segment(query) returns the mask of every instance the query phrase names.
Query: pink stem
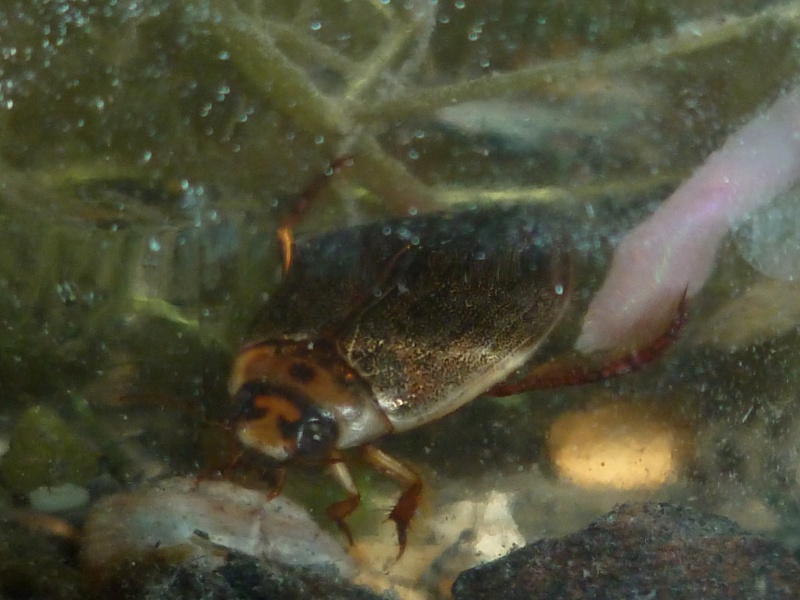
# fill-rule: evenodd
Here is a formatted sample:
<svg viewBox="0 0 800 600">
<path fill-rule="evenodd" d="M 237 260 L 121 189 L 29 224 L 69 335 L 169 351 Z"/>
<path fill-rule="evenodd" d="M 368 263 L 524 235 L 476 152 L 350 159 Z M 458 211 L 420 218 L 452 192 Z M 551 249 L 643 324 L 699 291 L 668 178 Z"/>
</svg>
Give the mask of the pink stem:
<svg viewBox="0 0 800 600">
<path fill-rule="evenodd" d="M 576 348 L 585 353 L 642 343 L 658 336 L 660 328 L 665 328 L 677 303 L 685 292 L 689 298 L 700 290 L 713 269 L 717 248 L 728 229 L 749 212 L 767 202 L 790 187 L 800 177 L 800 86 L 781 97 L 774 105 L 730 136 L 722 146 L 647 219 L 626 235 L 617 248 L 606 280 L 587 311 Z"/>
</svg>

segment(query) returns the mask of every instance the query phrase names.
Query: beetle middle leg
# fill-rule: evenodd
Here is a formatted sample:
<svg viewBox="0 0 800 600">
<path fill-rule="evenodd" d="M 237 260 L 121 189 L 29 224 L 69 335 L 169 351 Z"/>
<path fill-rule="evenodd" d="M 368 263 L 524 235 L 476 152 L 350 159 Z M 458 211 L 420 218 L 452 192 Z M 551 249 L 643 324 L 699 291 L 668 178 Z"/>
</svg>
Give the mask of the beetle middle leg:
<svg viewBox="0 0 800 600">
<path fill-rule="evenodd" d="M 422 481 L 416 473 L 399 461 L 371 445 L 364 445 L 361 449 L 364 461 L 376 470 L 400 483 L 403 487 L 403 492 L 388 517 L 395 522 L 399 545 L 398 559 L 402 556 L 406 547 L 409 524 L 418 509 L 422 488 Z M 338 457 L 329 465 L 328 470 L 332 477 L 343 487 L 348 494 L 346 498 L 327 507 L 326 513 L 337 525 L 347 538 L 350 545 L 355 545 L 351 530 L 344 520 L 360 505 L 360 494 L 345 463 Z"/>
<path fill-rule="evenodd" d="M 398 559 L 402 556 L 406 547 L 408 530 L 410 522 L 418 509 L 422 488 L 422 481 L 416 473 L 399 461 L 371 445 L 362 446 L 364 458 L 367 463 L 385 475 L 399 482 L 403 487 L 403 492 L 389 515 L 389 519 L 395 521 L 400 549 Z"/>
</svg>

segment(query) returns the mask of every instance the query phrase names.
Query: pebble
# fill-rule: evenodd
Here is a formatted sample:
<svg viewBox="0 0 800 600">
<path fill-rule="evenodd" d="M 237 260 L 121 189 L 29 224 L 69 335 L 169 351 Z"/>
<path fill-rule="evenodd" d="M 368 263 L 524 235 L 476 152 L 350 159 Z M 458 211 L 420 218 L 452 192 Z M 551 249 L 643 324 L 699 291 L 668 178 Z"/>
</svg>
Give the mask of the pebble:
<svg viewBox="0 0 800 600">
<path fill-rule="evenodd" d="M 42 512 L 60 512 L 75 509 L 87 505 L 90 499 L 90 494 L 86 488 L 70 483 L 66 483 L 57 485 L 40 487 L 30 492 L 28 497 L 31 507 L 36 510 Z"/>
<path fill-rule="evenodd" d="M 179 549 L 186 559 L 217 564 L 220 558 L 219 547 L 232 549 L 257 558 L 291 566 L 338 572 L 342 577 L 353 577 L 356 571 L 354 562 L 335 539 L 320 528 L 304 509 L 284 496 L 269 499 L 264 491 L 251 490 L 225 481 L 201 481 L 191 477 L 169 479 L 129 493 L 116 494 L 98 502 L 90 514 L 86 523 L 81 557 L 85 567 L 102 570 L 105 565 L 124 560 L 134 560 L 156 549 L 160 552 L 168 552 L 170 548 Z"/>
</svg>

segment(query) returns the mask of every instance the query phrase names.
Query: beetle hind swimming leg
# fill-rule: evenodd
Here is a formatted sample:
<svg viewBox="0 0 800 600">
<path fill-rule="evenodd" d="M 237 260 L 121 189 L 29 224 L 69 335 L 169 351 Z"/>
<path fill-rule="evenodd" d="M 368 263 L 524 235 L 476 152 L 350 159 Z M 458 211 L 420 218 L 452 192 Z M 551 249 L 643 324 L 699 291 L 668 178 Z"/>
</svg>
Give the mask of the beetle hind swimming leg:
<svg viewBox="0 0 800 600">
<path fill-rule="evenodd" d="M 567 386 L 588 384 L 616 377 L 637 371 L 660 357 L 675 343 L 687 320 L 687 291 L 685 290 L 678 302 L 668 327 L 658 337 L 642 347 L 617 355 L 604 356 L 598 365 L 585 356 L 575 353 L 560 357 L 537 367 L 519 379 L 496 384 L 486 392 L 488 396 L 500 397 L 512 395 L 528 391 L 558 388 Z"/>
<path fill-rule="evenodd" d="M 327 185 L 330 177 L 336 174 L 344 167 L 352 165 L 353 160 L 351 156 L 345 156 L 334 160 L 324 174 L 317 177 L 300 195 L 296 200 L 278 228 L 277 234 L 281 261 L 285 275 L 289 270 L 293 259 L 294 247 L 294 228 L 303 218 L 309 209 L 311 202 Z"/>
</svg>

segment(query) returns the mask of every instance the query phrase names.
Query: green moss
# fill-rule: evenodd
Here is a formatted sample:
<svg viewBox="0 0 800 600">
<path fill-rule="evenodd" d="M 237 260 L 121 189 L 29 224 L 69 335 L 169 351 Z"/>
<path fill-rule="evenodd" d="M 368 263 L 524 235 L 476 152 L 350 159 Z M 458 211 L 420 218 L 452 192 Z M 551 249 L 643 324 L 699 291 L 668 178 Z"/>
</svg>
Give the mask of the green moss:
<svg viewBox="0 0 800 600">
<path fill-rule="evenodd" d="M 20 418 L 12 432 L 9 450 L 4 456 L 0 468 L 0 473 L 8 487 L 14 492 L 25 493 L 42 486 L 55 485 L 67 482 L 85 486 L 98 472 L 99 452 L 76 432 L 52 410 L 45 407 L 38 406 L 30 409 Z"/>
</svg>

